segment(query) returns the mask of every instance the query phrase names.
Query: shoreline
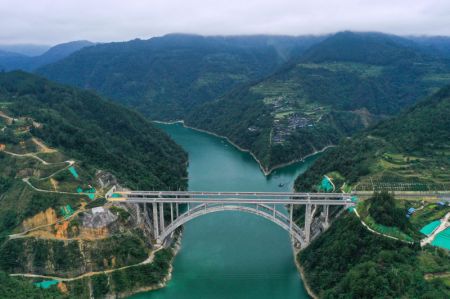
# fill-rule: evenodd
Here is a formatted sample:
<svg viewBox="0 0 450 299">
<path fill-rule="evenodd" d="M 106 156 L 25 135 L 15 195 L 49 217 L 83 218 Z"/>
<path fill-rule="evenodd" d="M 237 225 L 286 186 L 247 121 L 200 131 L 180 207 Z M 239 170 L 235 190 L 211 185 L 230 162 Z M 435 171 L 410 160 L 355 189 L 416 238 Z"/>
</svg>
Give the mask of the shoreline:
<svg viewBox="0 0 450 299">
<path fill-rule="evenodd" d="M 297 250 L 294 245 L 294 243 L 292 243 L 292 247 L 294 262 L 296 266 L 298 272 L 301 278 L 303 286 L 304 286 L 306 291 L 310 297 L 314 299 L 318 299 L 319 297 L 313 292 L 306 279 L 306 278 L 303 267 L 300 264 L 297 258 L 297 256 L 301 250 Z"/>
<path fill-rule="evenodd" d="M 153 291 L 161 289 L 166 287 L 168 283 L 172 278 L 173 267 L 173 263 L 176 257 L 176 256 L 181 248 L 181 242 L 182 232 L 180 232 L 176 238 L 177 238 L 174 244 L 172 249 L 173 251 L 173 257 L 170 263 L 167 275 L 162 279 L 162 281 L 156 284 L 144 287 L 139 288 L 134 290 L 121 293 L 116 296 L 119 298 L 127 298 L 134 295 L 141 293 Z"/>
<path fill-rule="evenodd" d="M 210 131 L 189 126 L 182 120 L 175 121 L 151 121 L 155 123 L 166 124 L 177 124 L 179 123 L 183 125 L 183 127 L 188 128 L 193 130 L 211 135 L 225 140 L 239 150 L 243 152 L 249 153 L 258 164 L 261 170 L 264 174 L 266 176 L 270 175 L 274 170 L 291 165 L 296 163 L 301 162 L 310 157 L 323 152 L 332 147 L 335 147 L 335 145 L 328 145 L 321 149 L 297 159 L 292 160 L 284 163 L 278 164 L 268 169 L 263 166 L 261 162 L 252 151 L 243 148 L 236 144 L 227 137 L 215 133 Z"/>
<path fill-rule="evenodd" d="M 244 149 L 239 146 L 231 141 L 228 137 L 219 135 L 218 134 L 186 125 L 182 119 L 177 121 L 166 122 L 162 121 L 152 121 L 156 123 L 167 124 L 176 124 L 180 123 L 186 128 L 192 129 L 196 131 L 208 134 L 225 140 L 239 150 L 244 152 L 248 152 L 255 160 L 259 165 L 261 169 L 265 176 L 267 176 L 273 171 L 279 168 L 283 167 L 302 161 L 307 158 L 319 153 L 323 152 L 329 148 L 336 145 L 329 145 L 320 150 L 314 152 L 302 158 L 298 159 L 292 161 L 277 165 L 267 171 L 264 168 L 254 154 L 249 150 Z M 314 299 L 318 299 L 318 297 L 312 290 L 308 284 L 302 267 L 297 259 L 297 251 L 292 242 L 292 247 L 294 262 L 301 279 L 306 291 L 310 297 Z"/>
</svg>

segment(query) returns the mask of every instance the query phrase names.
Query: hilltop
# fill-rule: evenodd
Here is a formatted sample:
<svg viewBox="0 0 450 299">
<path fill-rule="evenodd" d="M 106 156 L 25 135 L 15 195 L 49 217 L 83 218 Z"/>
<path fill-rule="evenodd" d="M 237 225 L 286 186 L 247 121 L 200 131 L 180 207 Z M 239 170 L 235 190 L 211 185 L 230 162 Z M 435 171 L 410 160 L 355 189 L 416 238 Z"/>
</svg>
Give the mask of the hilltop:
<svg viewBox="0 0 450 299">
<path fill-rule="evenodd" d="M 52 47 L 40 55 L 31 56 L 17 53 L 12 51 L 4 51 L 0 50 L 0 70 L 8 71 L 13 70 L 19 70 L 32 71 L 44 65 L 56 62 L 85 47 L 95 45 L 91 42 L 82 40 L 80 41 L 75 41 L 59 44 Z M 16 47 L 11 46 L 6 48 L 16 49 Z M 23 45 L 25 52 L 27 47 Z M 17 46 L 19 51 L 22 47 Z"/>
<path fill-rule="evenodd" d="M 126 42 L 107 43 L 83 49 L 56 63 L 42 67 L 37 72 L 53 80 L 84 88 L 93 89 L 121 103 L 135 108 L 145 115 L 156 120 L 179 120 L 184 118 L 186 113 L 191 111 L 201 104 L 212 100 L 240 84 L 252 81 L 269 74 L 285 62 L 322 38 L 311 36 L 298 37 L 280 36 L 205 36 L 181 34 L 171 34 L 146 40 L 134 40 Z"/>
</svg>

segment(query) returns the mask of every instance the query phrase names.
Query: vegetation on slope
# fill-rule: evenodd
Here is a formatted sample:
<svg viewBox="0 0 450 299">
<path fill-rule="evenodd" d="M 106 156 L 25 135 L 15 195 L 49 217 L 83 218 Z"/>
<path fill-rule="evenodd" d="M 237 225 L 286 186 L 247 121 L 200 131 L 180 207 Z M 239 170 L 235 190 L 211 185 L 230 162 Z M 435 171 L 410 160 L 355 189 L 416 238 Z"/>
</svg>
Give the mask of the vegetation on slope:
<svg viewBox="0 0 450 299">
<path fill-rule="evenodd" d="M 118 207 L 107 208 L 94 212 L 88 208 L 106 202 L 100 198 L 94 201 L 88 199 L 85 190 L 94 190 L 94 197 L 101 197 L 104 193 L 103 183 L 115 184 L 116 176 L 120 184 L 133 188 L 147 188 L 182 189 L 186 187 L 186 154 L 168 137 L 140 115 L 107 101 L 92 93 L 56 84 L 30 74 L 20 72 L 0 73 L 0 270 L 10 273 L 30 273 L 60 277 L 72 277 L 92 271 L 103 271 L 139 264 L 148 258 L 150 237 L 137 228 L 126 210 Z M 69 294 L 64 291 L 65 286 L 56 291 L 56 286 L 47 291 L 40 290 L 20 279 L 0 277 L 7 288 L 26 283 L 26 287 L 10 292 L 6 298 L 21 298 L 24 293 L 34 291 L 36 298 L 77 297 L 69 287 Z M 167 273 L 170 261 L 164 258 L 161 263 L 157 258 L 155 262 L 138 266 L 132 274 L 145 273 L 145 269 L 150 269 L 152 276 L 142 281 L 142 286 L 153 278 L 152 284 L 159 283 Z M 88 280 L 77 280 L 76 285 L 86 291 Z M 69 216 L 63 214 L 67 206 L 76 213 Z M 134 283 L 124 289 L 130 292 L 135 291 Z M 98 298 L 101 287 L 91 289 Z M 113 181 L 99 183 L 99 176 Z M 69 169 L 70 164 L 76 168 L 76 177 Z M 102 214 L 100 218 L 95 218 L 96 213 Z M 83 297 L 89 297 L 89 290 Z"/>
<path fill-rule="evenodd" d="M 447 273 L 450 269 L 450 257 L 448 251 L 429 246 L 421 248 L 417 242 L 413 244 L 392 240 L 369 231 L 354 214 L 346 214 L 334 222 L 330 228 L 299 255 L 299 260 L 305 271 L 306 279 L 312 290 L 322 298 L 358 297 L 363 298 L 449 298 L 448 278 L 439 278 L 439 273 Z M 450 123 L 448 117 L 450 113 L 450 87 L 446 87 L 398 116 L 382 122 L 376 126 L 341 142 L 338 146 L 325 153 L 303 174 L 296 181 L 295 188 L 299 191 L 314 191 L 324 174 L 332 173 L 341 178 L 341 182 L 355 186 L 368 185 L 379 189 L 388 188 L 391 182 L 405 183 L 407 188 L 419 183 L 448 186 L 450 161 Z M 448 209 L 432 203 L 398 201 L 386 193 L 377 193 L 370 199 L 358 204 L 358 211 L 361 218 L 374 230 L 410 242 L 425 237 L 418 232 L 424 225 L 441 218 L 447 213 Z M 409 207 L 417 208 L 417 212 L 407 218 L 406 214 Z"/>
<path fill-rule="evenodd" d="M 320 37 L 251 36 L 247 37 L 223 37 L 217 36 L 207 37 L 192 35 L 173 34 L 146 40 L 136 40 L 120 43 L 108 43 L 86 48 L 54 64 L 43 67 L 38 72 L 53 80 L 85 88 L 91 88 L 120 102 L 136 108 L 145 115 L 157 120 L 178 120 L 184 118 L 184 114 L 200 104 L 215 98 L 239 84 L 257 79 L 272 72 L 280 64 L 322 38 Z"/>
<path fill-rule="evenodd" d="M 429 272 L 449 271 L 450 259 L 449 254 L 443 250 L 429 247 L 422 249 L 414 245 L 410 245 L 373 234 L 361 225 L 357 217 L 352 214 L 344 214 L 324 233 L 299 254 L 299 260 L 305 271 L 306 280 L 314 292 L 321 298 L 441 298 L 448 298 L 450 290 L 441 279 L 426 281 L 424 275 Z"/>
<path fill-rule="evenodd" d="M 434 95 L 422 101 L 398 116 L 382 122 L 373 128 L 345 140 L 318 159 L 310 169 L 296 179 L 296 190 L 311 190 L 320 180 L 323 174 L 335 171 L 341 174 L 347 183 L 360 186 L 361 189 L 368 188 L 377 182 L 410 183 L 421 183 L 447 186 L 450 181 L 450 118 L 450 87 L 445 87 Z"/>
<path fill-rule="evenodd" d="M 42 139 L 51 146 L 62 149 L 67 156 L 83 161 L 86 167 L 93 167 L 110 171 L 114 174 L 126 185 L 131 188 L 158 189 L 180 189 L 185 187 L 186 165 L 187 158 L 183 150 L 161 131 L 155 127 L 138 114 L 116 105 L 110 103 L 92 93 L 56 84 L 44 79 L 21 72 L 0 74 L 0 97 L 2 102 L 7 102 L 6 111 L 17 117 L 23 116 L 31 117 L 36 121 L 43 124 L 42 128 L 31 128 L 31 134 Z"/>
<path fill-rule="evenodd" d="M 30 284 L 27 280 L 19 278 L 14 278 L 10 276 L 4 272 L 0 271 L 0 298 L 6 299 L 29 298 L 43 299 L 54 298 L 60 298 L 62 297 L 60 292 L 53 288 L 49 290 L 42 290 L 37 288 Z"/>
<path fill-rule="evenodd" d="M 425 54 L 417 48 L 406 46 L 389 36 L 378 34 L 360 34 L 345 32 L 334 35 L 310 48 L 305 55 L 263 80 L 237 89 L 210 103 L 205 104 L 188 116 L 186 120 L 188 125 L 212 131 L 230 138 L 234 143 L 253 152 L 267 169 L 277 165 L 304 157 L 331 144 L 336 144 L 342 138 L 371 125 L 385 116 L 394 114 L 447 83 L 450 76 L 450 66 L 447 62 Z"/>
</svg>

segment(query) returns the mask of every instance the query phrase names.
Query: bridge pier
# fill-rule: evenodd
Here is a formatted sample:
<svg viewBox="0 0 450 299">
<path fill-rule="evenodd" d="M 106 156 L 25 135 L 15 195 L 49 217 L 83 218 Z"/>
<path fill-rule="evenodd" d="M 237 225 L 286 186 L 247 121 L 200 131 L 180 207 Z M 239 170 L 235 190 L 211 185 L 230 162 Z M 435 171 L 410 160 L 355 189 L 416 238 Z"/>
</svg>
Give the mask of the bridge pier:
<svg viewBox="0 0 450 299">
<path fill-rule="evenodd" d="M 157 243 L 160 243 L 159 236 L 159 227 L 158 218 L 157 203 L 152 203 L 153 220 L 154 236 L 157 241 Z"/>
<path fill-rule="evenodd" d="M 292 235 L 292 231 L 293 219 L 293 206 L 291 203 L 290 208 L 289 224 L 289 231 L 290 235 Z"/>
<path fill-rule="evenodd" d="M 164 217 L 164 203 L 159 203 L 159 215 L 160 219 L 161 233 L 163 232 L 165 228 Z"/>
<path fill-rule="evenodd" d="M 136 216 L 136 220 L 139 226 L 140 223 L 141 224 L 140 210 L 139 203 L 137 203 L 135 204 Z"/>
<path fill-rule="evenodd" d="M 310 240 L 311 226 L 312 219 L 310 218 L 312 217 L 311 212 L 312 205 L 310 204 L 306 204 L 305 215 L 305 224 L 304 228 L 305 232 L 305 243 L 308 244 L 309 244 Z"/>
<path fill-rule="evenodd" d="M 329 226 L 329 205 L 325 205 L 324 208 L 325 225 L 326 228 L 330 227 Z"/>
</svg>

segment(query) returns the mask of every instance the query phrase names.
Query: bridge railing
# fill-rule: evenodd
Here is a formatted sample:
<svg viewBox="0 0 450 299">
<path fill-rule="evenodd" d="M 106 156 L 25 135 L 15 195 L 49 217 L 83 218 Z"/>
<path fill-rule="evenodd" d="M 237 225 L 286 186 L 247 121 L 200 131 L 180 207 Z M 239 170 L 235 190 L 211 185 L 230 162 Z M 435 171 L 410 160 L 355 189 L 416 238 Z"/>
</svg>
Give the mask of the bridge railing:
<svg viewBox="0 0 450 299">
<path fill-rule="evenodd" d="M 163 203 L 210 203 L 219 202 L 232 204 L 249 203 L 282 204 L 299 204 L 346 205 L 351 202 L 351 195 L 342 193 L 309 193 L 279 192 L 207 192 L 193 191 L 189 192 L 185 191 L 116 191 L 107 199 L 113 201 L 124 201 L 140 203 L 150 202 Z"/>
</svg>

